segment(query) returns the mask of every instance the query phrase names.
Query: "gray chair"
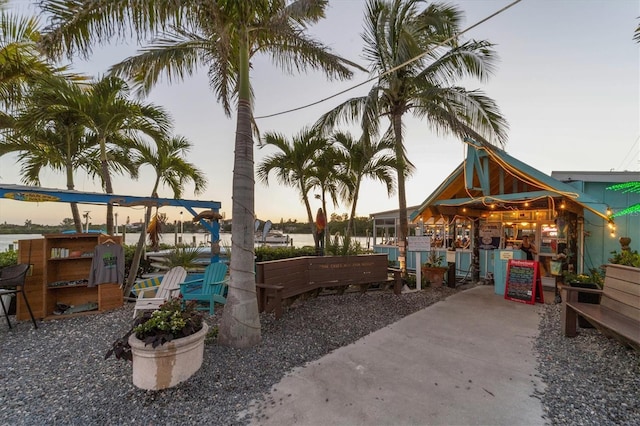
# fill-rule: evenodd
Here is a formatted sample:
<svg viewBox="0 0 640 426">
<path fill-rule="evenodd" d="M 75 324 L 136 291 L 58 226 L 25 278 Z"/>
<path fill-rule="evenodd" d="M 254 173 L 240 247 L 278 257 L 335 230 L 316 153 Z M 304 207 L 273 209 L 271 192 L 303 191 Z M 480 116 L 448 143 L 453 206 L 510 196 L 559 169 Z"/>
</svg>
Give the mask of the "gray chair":
<svg viewBox="0 0 640 426">
<path fill-rule="evenodd" d="M 25 287 L 26 275 L 30 267 L 28 264 L 20 264 L 10 266 L 0 269 L 0 294 L 22 294 L 23 299 L 27 308 L 35 328 L 38 328 L 30 306 L 24 289 Z M 0 305 L 1 305 L 7 321 L 9 328 L 12 328 L 8 313 L 9 307 L 4 305 L 1 297 L 0 299 Z"/>
</svg>

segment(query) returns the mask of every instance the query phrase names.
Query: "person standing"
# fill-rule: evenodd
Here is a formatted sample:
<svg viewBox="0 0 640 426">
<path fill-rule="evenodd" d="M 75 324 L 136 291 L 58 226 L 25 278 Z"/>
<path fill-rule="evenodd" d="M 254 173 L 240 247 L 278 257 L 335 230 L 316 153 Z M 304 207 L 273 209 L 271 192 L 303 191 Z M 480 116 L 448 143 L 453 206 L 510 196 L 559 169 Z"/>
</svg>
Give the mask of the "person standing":
<svg viewBox="0 0 640 426">
<path fill-rule="evenodd" d="M 537 255 L 537 250 L 535 246 L 530 242 L 529 237 L 528 235 L 524 235 L 522 238 L 522 242 L 520 246 L 520 250 L 524 252 L 525 252 L 527 261 L 528 260 L 534 260 L 534 256 Z"/>
</svg>

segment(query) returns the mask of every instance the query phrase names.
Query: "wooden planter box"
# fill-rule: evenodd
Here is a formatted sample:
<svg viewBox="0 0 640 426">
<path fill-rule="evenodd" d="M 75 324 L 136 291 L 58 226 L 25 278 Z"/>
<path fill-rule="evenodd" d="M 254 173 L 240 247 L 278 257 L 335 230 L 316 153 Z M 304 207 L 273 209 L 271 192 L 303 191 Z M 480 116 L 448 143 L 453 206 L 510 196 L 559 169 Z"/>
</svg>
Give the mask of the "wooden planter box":
<svg viewBox="0 0 640 426">
<path fill-rule="evenodd" d="M 421 268 L 422 276 L 430 283 L 432 287 L 442 287 L 443 283 L 444 274 L 447 272 L 448 268 L 444 267 L 436 267 L 422 266 Z"/>
</svg>

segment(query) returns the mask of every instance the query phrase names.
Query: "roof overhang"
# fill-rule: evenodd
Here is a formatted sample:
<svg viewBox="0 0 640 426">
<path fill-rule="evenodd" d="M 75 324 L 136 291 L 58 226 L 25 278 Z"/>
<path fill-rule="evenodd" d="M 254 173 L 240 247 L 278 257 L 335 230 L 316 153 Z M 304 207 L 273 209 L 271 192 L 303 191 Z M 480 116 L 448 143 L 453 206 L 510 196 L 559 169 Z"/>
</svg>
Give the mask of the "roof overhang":
<svg viewBox="0 0 640 426">
<path fill-rule="evenodd" d="M 504 150 L 471 140 L 465 140 L 468 144 L 467 157 L 411 215 L 411 220 L 415 221 L 419 217 L 425 220 L 435 215 L 448 215 L 459 214 L 457 208 L 464 207 L 466 216 L 481 216 L 480 212 L 491 210 L 500 205 L 508 209 L 516 208 L 535 203 L 544 204 L 545 208 L 555 204 L 569 204 L 572 211 L 581 214 L 583 208 L 607 221 L 611 220 L 608 206 L 577 190 L 573 186 L 555 179 L 506 154 Z"/>
</svg>

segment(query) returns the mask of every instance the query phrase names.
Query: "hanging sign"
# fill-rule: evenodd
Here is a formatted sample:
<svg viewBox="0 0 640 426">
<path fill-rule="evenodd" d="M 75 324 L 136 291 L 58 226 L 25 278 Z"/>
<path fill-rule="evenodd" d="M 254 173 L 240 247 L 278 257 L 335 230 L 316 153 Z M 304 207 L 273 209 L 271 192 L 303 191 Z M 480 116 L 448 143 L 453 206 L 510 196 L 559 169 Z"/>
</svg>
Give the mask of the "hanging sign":
<svg viewBox="0 0 640 426">
<path fill-rule="evenodd" d="M 480 242 L 479 249 L 490 250 L 498 249 L 500 245 L 500 240 L 502 227 L 502 223 L 481 223 L 479 231 Z"/>
<path fill-rule="evenodd" d="M 430 251 L 431 249 L 430 244 L 431 240 L 429 236 L 407 236 L 408 244 L 408 251 L 420 252 L 425 251 Z"/>
<path fill-rule="evenodd" d="M 537 261 L 523 260 L 518 260 L 510 259 L 507 265 L 507 272 L 505 292 L 504 298 L 510 300 L 527 304 L 544 303 L 544 297 L 542 289 L 541 279 L 539 275 L 539 265 Z"/>
<path fill-rule="evenodd" d="M 4 197 L 18 201 L 37 202 L 59 201 L 59 197 L 47 194 L 40 193 L 22 192 L 9 192 L 4 194 Z"/>
</svg>

